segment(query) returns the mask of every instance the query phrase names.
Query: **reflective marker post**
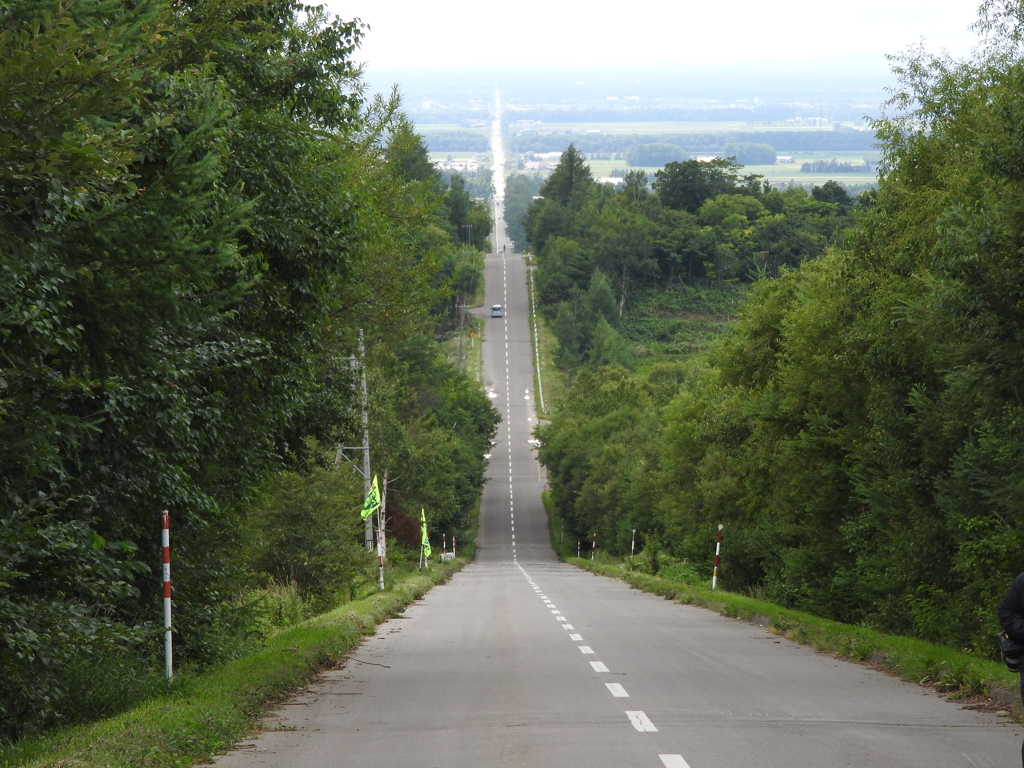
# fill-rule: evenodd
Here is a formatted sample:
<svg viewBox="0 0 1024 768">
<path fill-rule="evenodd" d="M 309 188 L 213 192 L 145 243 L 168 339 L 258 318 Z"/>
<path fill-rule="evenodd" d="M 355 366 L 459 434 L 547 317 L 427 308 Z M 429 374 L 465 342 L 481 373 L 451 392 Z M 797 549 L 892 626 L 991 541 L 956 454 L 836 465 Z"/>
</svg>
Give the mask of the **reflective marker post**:
<svg viewBox="0 0 1024 768">
<path fill-rule="evenodd" d="M 722 531 L 723 525 L 719 523 L 718 528 L 717 539 L 713 573 L 712 586 L 713 591 L 716 587 L 721 545 Z"/>
<path fill-rule="evenodd" d="M 164 596 L 163 600 L 165 633 L 164 640 L 165 668 L 165 675 L 168 680 L 172 680 L 173 674 L 171 616 L 170 548 L 169 541 L 169 510 L 164 510 L 161 515 L 162 571 Z"/>
</svg>

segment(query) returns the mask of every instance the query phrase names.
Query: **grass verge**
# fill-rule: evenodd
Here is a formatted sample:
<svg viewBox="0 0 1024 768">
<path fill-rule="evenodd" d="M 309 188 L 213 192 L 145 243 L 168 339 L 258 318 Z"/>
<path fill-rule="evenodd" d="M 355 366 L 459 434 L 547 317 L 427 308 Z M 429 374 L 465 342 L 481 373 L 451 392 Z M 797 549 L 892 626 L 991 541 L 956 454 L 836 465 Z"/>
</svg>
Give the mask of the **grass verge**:
<svg viewBox="0 0 1024 768">
<path fill-rule="evenodd" d="M 436 584 L 444 583 L 469 560 L 463 556 L 451 562 L 433 564 L 430 570 L 405 577 L 388 590 L 323 614 L 272 636 L 260 651 L 188 679 L 183 675 L 176 682 L 171 692 L 117 717 L 33 739 L 22 740 L 0 751 L 0 768 L 157 768 L 186 766 L 209 760 L 255 730 L 267 707 L 310 681 L 319 672 L 339 665 L 364 636 L 374 634 L 376 625 L 397 615 Z"/>
<path fill-rule="evenodd" d="M 832 655 L 854 661 L 867 662 L 878 668 L 912 682 L 931 687 L 951 698 L 982 705 L 978 699 L 989 700 L 994 706 L 1011 711 L 1018 721 L 1024 722 L 1018 692 L 1018 678 L 1001 664 L 953 649 L 910 638 L 886 634 L 864 627 L 839 623 L 741 595 L 680 582 L 628 569 L 623 563 L 572 557 L 563 558 L 569 563 L 588 571 L 622 580 L 635 588 L 686 604 L 709 609 L 726 616 L 760 625 L 774 633 Z"/>
<path fill-rule="evenodd" d="M 528 288 L 530 292 L 530 313 L 529 324 L 534 353 L 539 357 L 539 367 L 534 365 L 535 389 L 539 394 L 536 403 L 539 419 L 547 418 L 564 389 L 564 381 L 554 364 L 554 352 L 557 341 L 551 331 L 547 328 L 543 318 L 536 310 L 536 298 L 535 273 L 531 259 L 527 261 L 528 275 Z M 542 392 L 543 399 L 539 398 Z"/>
<path fill-rule="evenodd" d="M 882 633 L 866 627 L 844 624 L 742 595 L 631 570 L 628 565 L 599 554 L 595 560 L 575 556 L 575 542 L 561 542 L 558 531 L 560 524 L 548 493 L 543 496 L 553 546 L 562 561 L 588 571 L 621 580 L 635 588 L 685 604 L 712 610 L 722 615 L 763 626 L 771 632 L 837 657 L 865 663 L 909 681 L 933 688 L 950 698 L 984 709 L 989 708 L 1007 710 L 1019 722 L 1024 723 L 1024 716 L 1018 691 L 1019 679 L 1000 663 L 983 659 L 971 654 L 919 640 Z"/>
</svg>

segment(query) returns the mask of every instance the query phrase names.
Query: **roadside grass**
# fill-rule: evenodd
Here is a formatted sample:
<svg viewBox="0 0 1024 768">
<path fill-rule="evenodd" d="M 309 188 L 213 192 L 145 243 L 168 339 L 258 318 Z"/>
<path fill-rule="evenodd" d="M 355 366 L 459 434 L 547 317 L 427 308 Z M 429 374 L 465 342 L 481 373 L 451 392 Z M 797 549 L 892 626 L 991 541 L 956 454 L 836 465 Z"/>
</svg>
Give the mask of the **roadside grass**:
<svg viewBox="0 0 1024 768">
<path fill-rule="evenodd" d="M 343 606 L 270 636 L 259 651 L 195 676 L 185 669 L 178 676 L 168 692 L 116 717 L 0 747 L 0 768 L 178 768 L 208 760 L 257 730 L 265 709 L 310 682 L 319 672 L 340 666 L 365 636 L 374 634 L 376 625 L 395 616 L 437 584 L 445 583 L 472 558 L 473 548 L 466 548 L 454 562 L 432 564 L 430 569 L 398 577 L 389 590 Z"/>
<path fill-rule="evenodd" d="M 557 341 L 550 329 L 545 324 L 543 316 L 535 312 L 535 284 L 534 279 L 532 275 L 527 277 L 530 294 L 530 316 L 529 321 L 531 337 L 534 352 L 539 353 L 540 367 L 535 366 L 535 391 L 543 393 L 543 402 L 538 398 L 536 402 L 538 419 L 546 419 L 553 410 L 553 403 L 557 403 L 564 390 L 565 382 L 555 365 L 553 356 Z M 527 256 L 527 269 L 532 272 L 532 258 Z"/>
<path fill-rule="evenodd" d="M 863 662 L 908 681 L 932 688 L 950 699 L 972 704 L 989 700 L 994 707 L 1009 711 L 1018 722 L 1024 723 L 1024 716 L 1018 691 L 1018 676 L 1007 671 L 1004 665 L 965 652 L 919 640 L 883 633 L 864 626 L 844 624 L 772 604 L 752 597 L 710 588 L 710 584 L 642 572 L 625 560 L 615 559 L 599 551 L 594 560 L 575 556 L 575 543 L 561 542 L 558 534 L 561 524 L 551 502 L 550 491 L 543 494 L 553 546 L 562 561 L 593 573 L 619 579 L 634 588 L 685 604 L 712 610 L 724 616 L 756 624 L 775 634 L 811 647 L 820 652 L 856 662 Z"/>
<path fill-rule="evenodd" d="M 453 336 L 444 342 L 448 359 L 461 370 L 466 372 L 477 381 L 482 381 L 482 343 L 485 335 L 486 325 L 485 320 L 467 312 L 461 332 L 456 331 Z"/>
</svg>

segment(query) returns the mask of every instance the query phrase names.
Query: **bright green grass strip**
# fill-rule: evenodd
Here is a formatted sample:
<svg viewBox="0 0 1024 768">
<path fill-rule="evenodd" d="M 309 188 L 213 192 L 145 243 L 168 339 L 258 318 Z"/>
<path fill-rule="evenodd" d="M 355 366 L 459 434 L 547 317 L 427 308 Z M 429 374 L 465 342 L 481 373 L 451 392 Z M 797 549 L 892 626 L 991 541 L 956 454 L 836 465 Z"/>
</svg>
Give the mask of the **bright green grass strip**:
<svg viewBox="0 0 1024 768">
<path fill-rule="evenodd" d="M 26 766 L 34 768 L 150 768 L 191 765 L 211 758 L 253 732 L 268 704 L 280 700 L 296 688 L 307 683 L 318 671 L 336 666 L 365 636 L 374 633 L 376 625 L 397 615 L 436 584 L 445 582 L 468 561 L 461 557 L 453 562 L 433 564 L 430 570 L 403 578 L 390 590 L 344 606 L 271 636 L 262 650 L 193 678 L 176 682 L 175 691 L 117 717 L 36 739 L 25 740 L 0 751 L 0 767 Z"/>
<path fill-rule="evenodd" d="M 533 312 L 536 307 L 536 271 L 528 280 L 531 294 L 529 319 L 532 347 L 535 354 L 539 354 L 540 362 L 540 371 L 534 366 L 535 388 L 538 393 L 535 403 L 538 410 L 538 418 L 543 419 L 548 418 L 565 389 L 565 380 L 553 362 L 557 340 L 541 315 Z M 532 264 L 532 256 L 527 263 L 529 269 Z M 543 395 L 543 402 L 539 399 Z"/>
<path fill-rule="evenodd" d="M 1024 714 L 1021 710 L 1017 676 L 1008 672 L 1002 664 L 990 661 L 953 649 L 909 638 L 884 634 L 865 627 L 839 623 L 737 594 L 679 582 L 627 569 L 624 564 L 594 561 L 584 558 L 568 557 L 566 561 L 583 569 L 622 580 L 635 588 L 683 603 L 716 611 L 722 615 L 762 625 L 776 634 L 812 647 L 819 651 L 857 661 L 870 661 L 885 670 L 906 680 L 930 686 L 952 698 L 985 696 L 1011 709 L 1018 720 L 1024 723 Z"/>
</svg>

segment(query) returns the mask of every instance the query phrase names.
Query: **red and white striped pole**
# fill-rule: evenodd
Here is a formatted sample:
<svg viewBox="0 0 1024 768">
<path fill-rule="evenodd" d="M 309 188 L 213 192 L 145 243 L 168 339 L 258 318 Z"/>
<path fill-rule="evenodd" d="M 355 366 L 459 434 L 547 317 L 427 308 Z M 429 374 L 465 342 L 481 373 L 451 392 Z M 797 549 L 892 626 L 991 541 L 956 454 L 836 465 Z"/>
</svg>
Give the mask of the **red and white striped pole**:
<svg viewBox="0 0 1024 768">
<path fill-rule="evenodd" d="M 716 587 L 721 545 L 722 531 L 723 525 L 719 523 L 718 528 L 713 574 L 712 589 L 714 590 Z"/>
<path fill-rule="evenodd" d="M 171 680 L 173 676 L 173 670 L 171 604 L 170 555 L 169 532 L 169 510 L 164 510 L 161 514 L 162 569 L 163 585 L 163 601 L 165 634 L 164 639 L 165 673 L 167 679 Z"/>
</svg>

